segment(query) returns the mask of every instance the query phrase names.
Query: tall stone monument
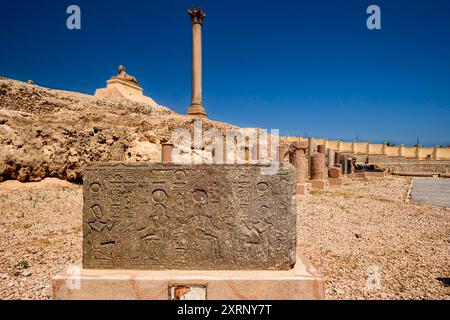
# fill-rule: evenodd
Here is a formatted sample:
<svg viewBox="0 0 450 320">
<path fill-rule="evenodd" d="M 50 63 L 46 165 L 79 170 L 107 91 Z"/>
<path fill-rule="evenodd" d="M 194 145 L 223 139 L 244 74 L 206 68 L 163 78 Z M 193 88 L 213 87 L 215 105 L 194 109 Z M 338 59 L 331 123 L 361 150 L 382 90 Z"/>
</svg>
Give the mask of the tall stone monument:
<svg viewBox="0 0 450 320">
<path fill-rule="evenodd" d="M 199 8 L 195 8 L 193 9 L 189 9 L 188 12 L 191 18 L 192 22 L 192 94 L 192 98 L 190 106 L 188 107 L 187 114 L 189 115 L 201 117 L 206 117 L 206 113 L 205 109 L 203 105 L 202 94 L 202 28 L 203 20 L 206 16 L 203 10 Z"/>
<path fill-rule="evenodd" d="M 327 156 L 328 162 L 327 164 L 329 169 L 333 167 L 334 167 L 335 163 L 335 151 L 333 149 L 329 148 L 327 150 Z"/>
<path fill-rule="evenodd" d="M 304 258 L 296 257 L 296 207 L 295 198 L 296 172 L 291 164 L 281 163 L 277 173 L 270 175 L 261 175 L 262 165 L 179 165 L 168 162 L 160 163 L 89 163 L 83 175 L 83 251 L 82 265 L 73 266 L 52 279 L 54 299 L 316 299 L 323 298 L 324 289 L 322 280 L 315 270 Z M 162 155 L 163 160 L 170 160 L 168 156 Z M 73 270 L 78 270 L 74 277 Z M 165 153 L 170 146 L 166 145 Z"/>
<path fill-rule="evenodd" d="M 308 152 L 307 156 L 308 162 L 308 176 L 310 179 L 311 175 L 311 158 L 314 153 L 316 148 L 316 144 L 313 138 L 311 137 L 309 137 L 308 140 Z"/>
</svg>

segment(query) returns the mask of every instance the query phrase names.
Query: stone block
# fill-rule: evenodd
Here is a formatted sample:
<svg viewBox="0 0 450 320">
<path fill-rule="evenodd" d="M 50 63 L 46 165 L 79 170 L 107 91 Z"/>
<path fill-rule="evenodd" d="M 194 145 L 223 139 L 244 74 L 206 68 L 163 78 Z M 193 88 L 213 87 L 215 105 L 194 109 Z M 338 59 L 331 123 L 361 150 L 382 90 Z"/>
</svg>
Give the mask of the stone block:
<svg viewBox="0 0 450 320">
<path fill-rule="evenodd" d="M 307 195 L 309 190 L 311 189 L 311 184 L 309 183 L 297 183 L 296 189 L 297 195 Z"/>
<path fill-rule="evenodd" d="M 329 169 L 329 176 L 332 178 L 339 178 L 341 175 L 341 169 L 337 167 L 333 167 Z"/>
<path fill-rule="evenodd" d="M 344 177 L 337 177 L 335 178 L 330 178 L 328 179 L 330 187 L 331 186 L 338 186 L 343 185 L 344 181 Z"/>
</svg>

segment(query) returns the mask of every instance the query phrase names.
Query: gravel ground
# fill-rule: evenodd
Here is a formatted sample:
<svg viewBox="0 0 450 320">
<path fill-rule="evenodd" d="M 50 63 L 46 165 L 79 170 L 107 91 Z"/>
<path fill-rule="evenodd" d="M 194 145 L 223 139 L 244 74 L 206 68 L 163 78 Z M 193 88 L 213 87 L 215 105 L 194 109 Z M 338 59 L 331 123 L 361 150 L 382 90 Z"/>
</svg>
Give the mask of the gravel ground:
<svg viewBox="0 0 450 320">
<path fill-rule="evenodd" d="M 48 178 L 40 182 L 23 184 L 16 181 L 8 181 L 0 184 L 0 299 L 51 299 L 51 292 L 50 279 L 69 264 L 76 261 L 81 255 L 82 232 L 81 228 L 82 196 L 81 186 L 71 184 L 57 179 Z"/>
<path fill-rule="evenodd" d="M 404 202 L 410 179 L 401 177 L 389 177 L 384 179 L 352 180 L 340 187 L 335 187 L 325 192 L 316 191 L 305 197 L 299 197 L 298 250 L 313 261 L 326 280 L 326 298 L 331 299 L 450 299 L 449 288 L 436 278 L 450 278 L 450 209 L 408 204 Z M 69 264 L 80 258 L 82 237 L 81 227 L 82 197 L 82 187 L 55 179 L 46 179 L 40 182 L 23 184 L 16 181 L 8 181 L 0 184 L 0 299 L 51 299 L 50 279 Z"/>
<path fill-rule="evenodd" d="M 298 213 L 298 250 L 312 260 L 326 280 L 326 299 L 450 299 L 450 288 L 437 279 L 450 277 L 450 209 L 404 203 L 410 179 L 401 177 L 388 177 L 383 179 L 375 178 L 368 179 L 348 180 L 344 186 L 331 188 L 327 191 L 316 191 L 305 197 L 300 198 Z"/>
</svg>

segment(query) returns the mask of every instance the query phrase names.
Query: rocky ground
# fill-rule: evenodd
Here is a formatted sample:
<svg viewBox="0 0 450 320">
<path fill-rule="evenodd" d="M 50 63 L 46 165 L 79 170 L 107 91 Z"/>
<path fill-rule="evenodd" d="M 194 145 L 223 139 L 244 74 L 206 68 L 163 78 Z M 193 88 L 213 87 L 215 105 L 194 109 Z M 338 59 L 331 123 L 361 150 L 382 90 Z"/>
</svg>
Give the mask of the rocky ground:
<svg viewBox="0 0 450 320">
<path fill-rule="evenodd" d="M 81 256 L 82 233 L 82 191 L 81 186 L 53 178 L 48 178 L 40 182 L 30 183 L 21 183 L 17 181 L 9 181 L 0 183 L 0 299 L 49 299 L 51 295 L 50 279 L 63 268 Z"/>
<path fill-rule="evenodd" d="M 449 289 L 437 278 L 450 278 L 450 209 L 408 204 L 404 202 L 410 180 L 402 177 L 389 177 L 385 179 L 354 180 L 341 187 L 336 187 L 325 192 L 315 191 L 310 195 L 299 199 L 298 250 L 311 259 L 326 279 L 326 298 L 331 299 L 450 299 Z M 51 297 L 50 278 L 81 256 L 82 233 L 81 228 L 82 202 L 82 191 L 80 186 L 56 179 L 47 179 L 36 183 L 23 183 L 12 181 L 0 183 L 0 299 L 47 299 Z"/>
<path fill-rule="evenodd" d="M 145 104 L 122 99 L 114 99 L 96 98 L 90 95 L 51 89 L 0 77 L 0 181 L 12 179 L 24 182 L 31 181 L 39 181 L 46 177 L 54 177 L 74 182 L 80 182 L 85 164 L 90 161 L 149 161 L 160 160 L 160 140 L 170 139 L 174 128 L 184 128 L 192 132 L 194 119 L 178 114 L 163 106 L 151 107 Z M 202 120 L 204 130 L 214 127 L 221 130 L 233 128 L 233 126 L 209 120 Z"/>
</svg>

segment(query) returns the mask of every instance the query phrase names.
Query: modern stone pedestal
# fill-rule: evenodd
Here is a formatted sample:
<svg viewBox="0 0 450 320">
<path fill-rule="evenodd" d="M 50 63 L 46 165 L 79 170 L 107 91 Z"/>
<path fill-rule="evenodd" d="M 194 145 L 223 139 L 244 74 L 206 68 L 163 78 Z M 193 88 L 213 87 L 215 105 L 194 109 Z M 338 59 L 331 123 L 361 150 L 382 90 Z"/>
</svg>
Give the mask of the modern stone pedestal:
<svg viewBox="0 0 450 320">
<path fill-rule="evenodd" d="M 328 180 L 308 180 L 308 183 L 310 183 L 312 188 L 314 189 L 318 189 L 323 190 L 327 189 L 329 186 L 330 185 Z"/>
<path fill-rule="evenodd" d="M 309 193 L 307 192 L 311 190 L 311 184 L 309 183 L 297 183 L 296 188 L 296 194 L 299 195 L 306 195 Z"/>
<path fill-rule="evenodd" d="M 89 270 L 81 269 L 81 264 L 70 267 L 71 272 L 79 267 L 80 273 L 78 278 L 64 270 L 52 279 L 53 298 L 59 300 L 83 300 L 87 299 L 104 300 L 172 300 L 174 291 L 183 292 L 185 300 L 191 299 L 196 300 L 206 299 L 211 300 L 311 300 L 324 299 L 324 281 L 307 259 L 299 256 L 294 269 L 286 271 L 178 271 L 175 270 L 159 271 L 117 270 Z"/>
</svg>

